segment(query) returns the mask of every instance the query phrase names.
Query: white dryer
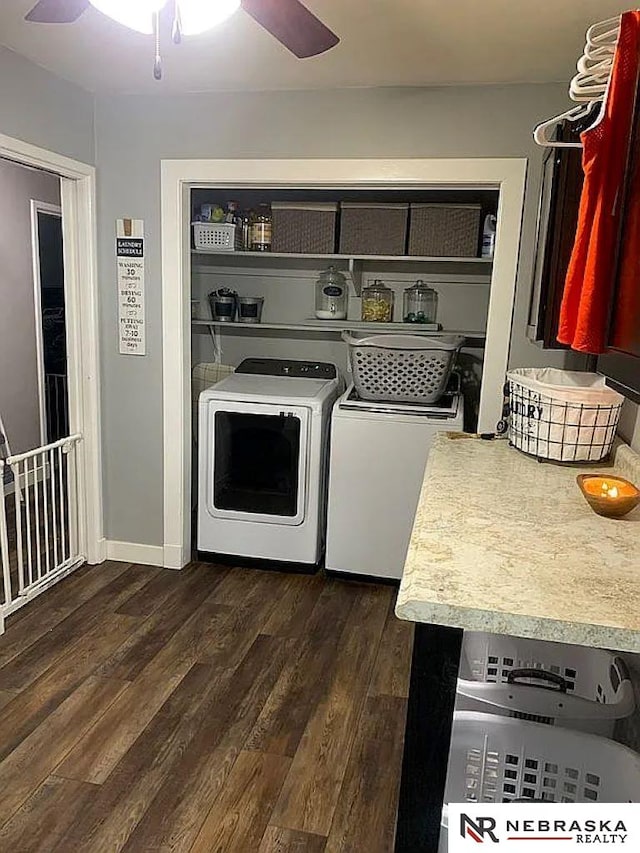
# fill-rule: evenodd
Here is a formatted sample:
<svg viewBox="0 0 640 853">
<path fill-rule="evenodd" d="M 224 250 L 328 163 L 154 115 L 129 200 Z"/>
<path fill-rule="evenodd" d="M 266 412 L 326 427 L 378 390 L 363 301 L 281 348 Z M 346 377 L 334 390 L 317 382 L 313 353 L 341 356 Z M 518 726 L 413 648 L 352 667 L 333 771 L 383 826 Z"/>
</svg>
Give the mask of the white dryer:
<svg viewBox="0 0 640 853">
<path fill-rule="evenodd" d="M 448 393 L 433 405 L 389 404 L 359 400 L 352 385 L 335 404 L 332 423 L 326 559 L 326 570 L 348 574 L 391 579 L 401 579 L 430 446 L 436 433 L 442 430 L 463 431 L 463 396 L 459 393 Z"/>
<path fill-rule="evenodd" d="M 234 374 L 200 394 L 199 410 L 197 547 L 200 552 L 306 564 L 317 564 L 323 554 L 328 463 L 329 428 L 332 407 L 340 392 L 340 380 L 333 364 L 272 359 L 246 359 Z"/>
</svg>

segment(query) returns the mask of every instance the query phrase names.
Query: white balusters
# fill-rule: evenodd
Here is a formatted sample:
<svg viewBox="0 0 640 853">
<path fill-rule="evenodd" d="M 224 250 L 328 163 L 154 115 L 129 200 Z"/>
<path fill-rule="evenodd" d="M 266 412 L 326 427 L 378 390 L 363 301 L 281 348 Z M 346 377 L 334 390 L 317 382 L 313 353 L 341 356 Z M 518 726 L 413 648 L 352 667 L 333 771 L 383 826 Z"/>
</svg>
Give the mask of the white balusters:
<svg viewBox="0 0 640 853">
<path fill-rule="evenodd" d="M 32 508 L 30 500 L 25 500 L 26 533 L 27 551 L 27 562 L 29 578 L 29 583 L 32 583 L 33 551 L 32 542 L 32 524 L 31 520 Z M 25 485 L 25 490 L 28 496 L 29 468 L 28 459 L 24 459 L 22 463 L 23 469 L 23 481 Z"/>
<path fill-rule="evenodd" d="M 64 462 L 63 449 L 59 446 L 57 449 L 58 475 L 59 502 L 60 506 L 60 533 L 61 559 L 63 563 L 67 558 L 67 552 L 66 545 L 67 541 L 66 518 L 65 505 L 66 501 L 65 497 L 64 480 Z"/>
<path fill-rule="evenodd" d="M 0 459 L 0 554 L 2 565 L 4 597 L 4 603 L 5 605 L 11 601 L 10 553 L 9 551 L 7 518 L 4 485 L 4 475 L 5 461 Z"/>
<path fill-rule="evenodd" d="M 77 453 L 81 436 L 75 435 L 25 453 L 16 455 L 0 461 L 0 555 L 2 559 L 2 576 L 3 601 L 0 605 L 0 616 L 6 616 L 82 563 L 84 558 L 79 552 L 78 517 Z M 10 464 L 14 476 L 14 494 L 5 495 L 3 484 L 3 467 Z"/>
</svg>

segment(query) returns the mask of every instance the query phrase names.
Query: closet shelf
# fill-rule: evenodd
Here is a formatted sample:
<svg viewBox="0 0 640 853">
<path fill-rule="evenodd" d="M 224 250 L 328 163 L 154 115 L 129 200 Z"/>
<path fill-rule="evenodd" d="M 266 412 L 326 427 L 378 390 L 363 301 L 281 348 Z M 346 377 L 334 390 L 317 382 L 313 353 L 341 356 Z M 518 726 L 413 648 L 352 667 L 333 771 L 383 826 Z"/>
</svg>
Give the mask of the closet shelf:
<svg viewBox="0 0 640 853">
<path fill-rule="evenodd" d="M 381 334 L 392 332 L 401 332 L 407 334 L 435 337 L 440 337 L 446 335 L 456 335 L 464 337 L 468 340 L 485 341 L 486 333 L 477 331 L 441 330 L 425 329 L 417 324 L 397 323 L 370 323 L 359 321 L 325 321 L 309 319 L 298 323 L 277 323 L 263 322 L 254 324 L 221 322 L 207 319 L 192 319 L 192 325 L 196 327 L 220 327 L 231 333 L 241 332 L 258 333 L 262 330 L 277 330 L 287 332 L 300 332 L 339 335 L 345 330 L 356 331 L 364 331 Z"/>
<path fill-rule="evenodd" d="M 267 262 L 271 259 L 296 259 L 300 260 L 353 261 L 374 262 L 378 261 L 393 262 L 451 263 L 492 265 L 493 260 L 479 257 L 451 257 L 429 256 L 393 255 L 370 255 L 302 253 L 260 252 L 246 251 L 224 252 L 217 252 L 193 249 L 191 254 L 198 257 L 213 257 L 229 261 L 240 258 L 250 258 Z"/>
</svg>

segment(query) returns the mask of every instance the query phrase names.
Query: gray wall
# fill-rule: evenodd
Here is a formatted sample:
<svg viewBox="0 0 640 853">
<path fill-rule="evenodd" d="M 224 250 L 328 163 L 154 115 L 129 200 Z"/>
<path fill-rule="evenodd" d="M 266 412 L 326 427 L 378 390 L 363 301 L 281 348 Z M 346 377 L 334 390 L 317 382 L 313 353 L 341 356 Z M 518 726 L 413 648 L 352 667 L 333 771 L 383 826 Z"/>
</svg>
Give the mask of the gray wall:
<svg viewBox="0 0 640 853">
<path fill-rule="evenodd" d="M 0 363 L 0 410 L 13 454 L 40 446 L 36 343 L 30 202 L 33 199 L 58 205 L 60 201 L 60 182 L 56 176 L 23 167 L 0 159 Z"/>
<path fill-rule="evenodd" d="M 109 539 L 162 544 L 162 444 L 159 161 L 163 158 L 222 157 L 398 157 L 513 156 L 530 158 L 529 191 L 526 205 L 512 356 L 513 366 L 543 364 L 558 360 L 530 345 L 524 337 L 535 225 L 535 199 L 540 177 L 541 153 L 530 140 L 534 122 L 566 107 L 566 86 L 550 85 L 424 89 L 385 89 L 148 97 L 99 97 L 95 103 L 93 96 L 73 84 L 57 78 L 0 45 L 0 132 L 98 166 L 99 268 L 100 273 L 106 533 Z M 117 355 L 117 340 L 113 244 L 114 218 L 125 215 L 146 219 L 148 266 L 147 310 L 148 356 L 136 359 Z M 626 434 L 640 443 L 640 416 L 630 406 L 625 422 Z"/>
<path fill-rule="evenodd" d="M 0 45 L 0 133 L 16 138 L 90 164 L 94 162 L 94 134 L 93 129 L 94 97 L 76 85 L 56 77 L 33 63 Z"/>
<path fill-rule="evenodd" d="M 159 160 L 163 158 L 266 157 L 530 157 L 530 166 L 512 356 L 513 366 L 562 363 L 561 357 L 543 352 L 527 342 L 525 335 L 540 168 L 542 153 L 530 139 L 534 123 L 567 107 L 565 85 L 529 85 L 523 86 L 422 89 L 385 89 L 174 96 L 98 97 L 96 108 L 97 163 L 99 171 L 100 268 L 101 284 L 106 532 L 109 539 L 162 544 L 162 432 Z M 123 216 L 144 218 L 147 237 L 147 356 L 141 359 L 117 354 L 115 267 L 113 248 L 114 219 Z"/>
<path fill-rule="evenodd" d="M 30 237 L 30 197 L 59 204 L 59 180 L 50 175 L 17 168 L 5 163 L 0 174 L 0 287 L 3 309 L 0 313 L 0 364 L 3 370 L 0 385 L 0 408 L 15 452 L 38 445 L 35 338 Z M 87 163 L 94 163 L 94 97 L 75 85 L 57 78 L 28 60 L 0 45 L 0 133 Z M 6 299 L 12 307 L 11 313 L 5 311 Z"/>
</svg>

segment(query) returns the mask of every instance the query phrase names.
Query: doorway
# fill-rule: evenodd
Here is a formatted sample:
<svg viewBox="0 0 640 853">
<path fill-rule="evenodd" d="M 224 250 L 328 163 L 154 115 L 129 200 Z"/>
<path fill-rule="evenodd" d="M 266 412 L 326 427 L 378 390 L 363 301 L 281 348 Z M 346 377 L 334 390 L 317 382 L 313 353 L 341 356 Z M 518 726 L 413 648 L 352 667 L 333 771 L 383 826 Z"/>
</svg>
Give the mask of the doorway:
<svg viewBox="0 0 640 853">
<path fill-rule="evenodd" d="M 41 440 L 42 445 L 54 442 L 69 434 L 69 418 L 63 246 L 62 229 L 62 212 L 60 207 L 32 199 L 31 204 L 35 323 L 38 366 L 38 388 Z"/>
<path fill-rule="evenodd" d="M 30 351 L 28 362 L 34 367 L 30 383 L 18 380 L 22 356 L 4 362 L 0 381 L 4 387 L 0 449 L 0 552 L 2 571 L 0 602 L 0 633 L 6 617 L 84 562 L 99 563 L 104 559 L 105 545 L 103 537 L 99 407 L 97 293 L 95 234 L 95 179 L 94 168 L 0 134 L 0 162 L 15 170 L 55 184 L 55 198 L 35 191 L 26 198 L 25 234 L 13 245 L 5 244 L 5 257 L 18 248 L 28 255 L 25 273 L 13 278 L 14 291 L 30 298 L 28 321 L 22 323 L 22 335 Z M 27 400 L 32 411 L 30 433 L 26 436 L 15 416 L 16 405 Z M 3 230 L 7 231 L 19 214 L 9 209 Z M 6 391 L 13 384 L 13 396 Z"/>
</svg>

